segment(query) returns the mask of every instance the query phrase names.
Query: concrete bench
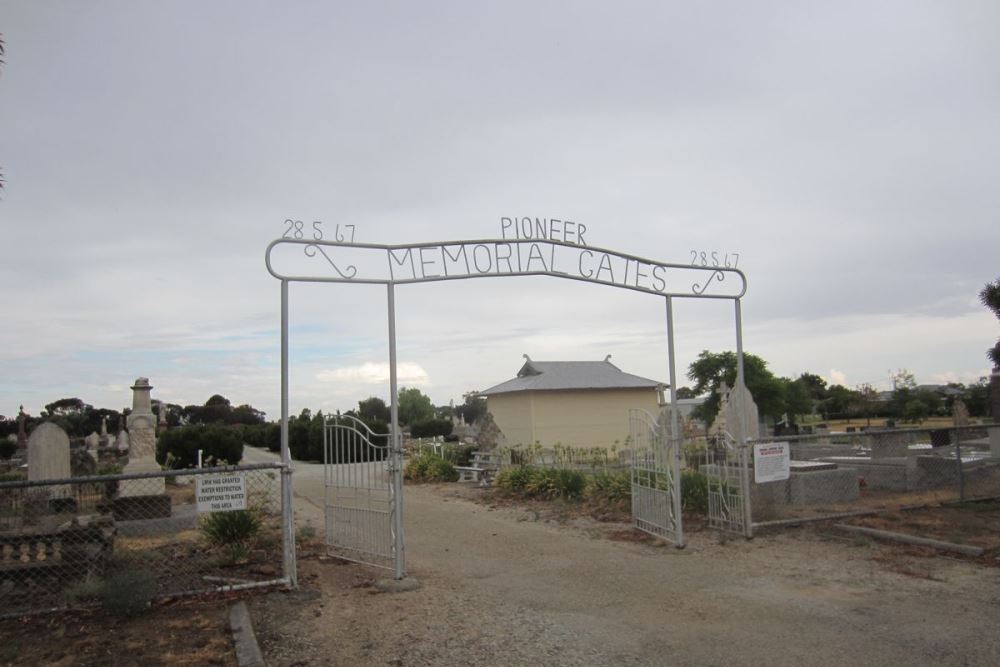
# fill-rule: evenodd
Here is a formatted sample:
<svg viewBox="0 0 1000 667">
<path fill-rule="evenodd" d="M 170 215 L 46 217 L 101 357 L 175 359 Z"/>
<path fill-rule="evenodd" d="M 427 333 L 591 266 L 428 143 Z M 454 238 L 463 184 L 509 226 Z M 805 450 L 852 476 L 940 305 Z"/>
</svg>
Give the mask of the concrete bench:
<svg viewBox="0 0 1000 667">
<path fill-rule="evenodd" d="M 482 486 L 489 486 L 492 477 L 499 468 L 500 462 L 500 458 L 497 454 L 476 451 L 472 453 L 472 466 L 455 466 L 456 471 L 459 473 L 459 482 L 465 482 L 469 481 L 477 482 Z"/>
</svg>

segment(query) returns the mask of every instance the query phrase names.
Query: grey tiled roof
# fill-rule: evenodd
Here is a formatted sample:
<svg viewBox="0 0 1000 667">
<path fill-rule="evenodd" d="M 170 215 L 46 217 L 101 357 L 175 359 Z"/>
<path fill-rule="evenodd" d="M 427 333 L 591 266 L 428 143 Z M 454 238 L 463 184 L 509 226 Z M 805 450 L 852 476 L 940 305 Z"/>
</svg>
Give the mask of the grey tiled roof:
<svg viewBox="0 0 1000 667">
<path fill-rule="evenodd" d="M 518 372 L 517 377 L 478 393 L 485 396 L 522 391 L 544 391 L 578 389 L 651 388 L 662 386 L 660 382 L 623 372 L 608 361 L 575 361 L 545 362 L 528 360 Z"/>
</svg>

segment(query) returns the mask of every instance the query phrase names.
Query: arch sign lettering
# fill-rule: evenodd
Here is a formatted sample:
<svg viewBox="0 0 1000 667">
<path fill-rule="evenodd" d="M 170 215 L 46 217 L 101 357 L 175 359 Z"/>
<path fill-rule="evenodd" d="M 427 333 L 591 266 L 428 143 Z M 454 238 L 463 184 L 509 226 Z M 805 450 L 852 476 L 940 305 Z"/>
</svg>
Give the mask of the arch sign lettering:
<svg viewBox="0 0 1000 667">
<path fill-rule="evenodd" d="M 267 270 L 281 282 L 282 338 L 282 456 L 288 464 L 288 285 L 293 282 L 315 282 L 386 285 L 388 303 L 392 454 L 388 466 L 396 487 L 394 521 L 395 577 L 403 577 L 401 442 L 398 425 L 396 370 L 395 285 L 496 277 L 547 276 L 616 287 L 663 297 L 666 305 L 672 433 L 679 433 L 674 355 L 672 299 L 677 298 L 721 299 L 734 301 L 739 383 L 743 375 L 740 300 L 748 290 L 745 275 L 736 266 L 739 255 L 692 251 L 690 264 L 660 261 L 591 245 L 592 229 L 584 223 L 547 217 L 500 217 L 500 238 L 391 244 L 372 243 L 355 240 L 355 225 L 285 220 L 283 236 L 268 245 L 265 257 Z M 680 520 L 680 465 L 668 465 L 664 471 L 677 480 L 673 488 L 676 518 L 664 536 L 682 547 L 684 543 Z M 670 456 L 681 457 L 677 446 Z M 637 519 L 637 526 L 648 526 Z"/>
<path fill-rule="evenodd" d="M 601 284 L 663 296 L 738 299 L 744 295 L 747 287 L 744 274 L 734 266 L 714 265 L 706 252 L 689 264 L 664 262 L 588 245 L 589 230 L 585 224 L 551 218 L 504 218 L 500 221 L 501 239 L 441 241 L 393 245 L 354 241 L 354 227 L 350 226 L 350 236 L 345 236 L 338 226 L 334 240 L 324 240 L 322 223 L 314 222 L 310 227 L 288 224 L 286 236 L 270 243 L 266 257 L 268 270 L 275 278 L 292 281 L 394 284 L 404 284 L 476 278 L 542 275 Z M 719 253 L 711 253 L 717 262 Z M 727 254 L 724 261 L 732 263 Z"/>
</svg>

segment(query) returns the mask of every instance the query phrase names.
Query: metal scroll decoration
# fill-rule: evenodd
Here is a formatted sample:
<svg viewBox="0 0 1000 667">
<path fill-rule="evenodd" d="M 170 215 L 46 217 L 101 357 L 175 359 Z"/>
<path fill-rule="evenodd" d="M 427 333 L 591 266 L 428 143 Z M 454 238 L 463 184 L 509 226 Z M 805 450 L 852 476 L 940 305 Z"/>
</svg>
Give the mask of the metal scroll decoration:
<svg viewBox="0 0 1000 667">
<path fill-rule="evenodd" d="M 354 278 L 357 274 L 357 267 L 353 265 L 346 265 L 347 273 L 341 270 L 325 251 L 320 246 L 315 243 L 311 243 L 304 246 L 304 254 L 309 257 L 314 257 L 318 253 L 322 255 L 330 265 L 342 278 L 350 280 Z"/>
<path fill-rule="evenodd" d="M 723 282 L 725 278 L 724 273 L 720 270 L 715 270 L 704 283 L 703 285 L 696 283 L 692 285 L 692 291 L 695 295 L 702 296 L 714 279 L 720 282 Z"/>
</svg>

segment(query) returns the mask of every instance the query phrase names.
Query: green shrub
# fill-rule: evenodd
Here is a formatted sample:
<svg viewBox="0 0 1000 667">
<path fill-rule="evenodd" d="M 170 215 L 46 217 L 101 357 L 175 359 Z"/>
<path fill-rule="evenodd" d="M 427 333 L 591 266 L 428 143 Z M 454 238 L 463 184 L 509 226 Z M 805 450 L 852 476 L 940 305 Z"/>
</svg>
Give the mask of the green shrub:
<svg viewBox="0 0 1000 667">
<path fill-rule="evenodd" d="M 508 491 L 517 492 L 522 492 L 531 478 L 532 469 L 525 466 L 515 466 L 506 468 L 499 472 L 495 479 L 495 483 L 498 487 Z"/>
<path fill-rule="evenodd" d="M 243 452 L 243 443 L 238 427 L 215 425 L 190 425 L 166 431 L 158 438 L 156 459 L 159 463 L 166 464 L 170 454 L 170 467 L 177 469 L 197 467 L 198 449 L 202 450 L 204 459 L 212 458 L 216 461 L 235 465 L 241 461 Z"/>
<path fill-rule="evenodd" d="M 631 497 L 631 475 L 629 471 L 597 471 L 588 481 L 587 494 L 590 498 L 599 502 L 614 503 L 620 503 L 630 501 Z"/>
<path fill-rule="evenodd" d="M 211 543 L 217 546 L 227 544 L 234 541 L 249 541 L 255 538 L 261 527 L 261 520 L 253 510 L 235 510 L 237 511 L 213 512 L 203 516 L 199 526 L 202 532 Z"/>
<path fill-rule="evenodd" d="M 12 442 L 5 438 L 0 438 L 0 459 L 9 459 L 14 456 L 17 450 L 17 442 Z"/>
<path fill-rule="evenodd" d="M 411 437 L 417 438 L 443 436 L 447 436 L 451 434 L 453 429 L 453 422 L 449 419 L 439 419 L 431 418 L 414 422 L 409 429 Z"/>
<path fill-rule="evenodd" d="M 682 510 L 693 513 L 708 514 L 708 481 L 706 476 L 694 470 L 683 470 L 681 474 Z"/>
<path fill-rule="evenodd" d="M 16 472 L 7 472 L 3 473 L 0 473 L 0 482 L 22 481 L 26 479 L 26 475 L 24 473 Z"/>
<path fill-rule="evenodd" d="M 260 448 L 265 448 L 271 451 L 276 452 L 280 451 L 280 423 L 272 422 L 273 423 L 253 424 L 247 424 L 239 427 L 244 443 L 250 446 Z"/>
<path fill-rule="evenodd" d="M 500 488 L 520 493 L 526 497 L 546 499 L 562 498 L 569 499 L 579 498 L 582 494 L 586 485 L 586 476 L 581 472 L 574 470 L 555 468 L 532 468 L 524 466 L 519 466 L 506 469 L 498 475 L 496 482 Z"/>
<path fill-rule="evenodd" d="M 404 470 L 404 478 L 419 482 L 450 482 L 457 481 L 459 477 L 458 472 L 452 464 L 439 456 L 425 452 L 416 455 L 408 461 Z"/>
<path fill-rule="evenodd" d="M 245 562 L 261 528 L 261 521 L 257 513 L 251 510 L 238 510 L 225 512 L 214 512 L 203 516 L 199 524 L 200 530 L 211 544 L 222 549 L 229 564 Z"/>
<path fill-rule="evenodd" d="M 148 569 L 138 568 L 133 565 L 124 567 L 116 571 L 113 577 L 105 580 L 100 588 L 99 598 L 104 609 L 117 616 L 124 617 L 133 616 L 148 609 L 156 593 L 156 583 L 155 574 Z"/>
</svg>

